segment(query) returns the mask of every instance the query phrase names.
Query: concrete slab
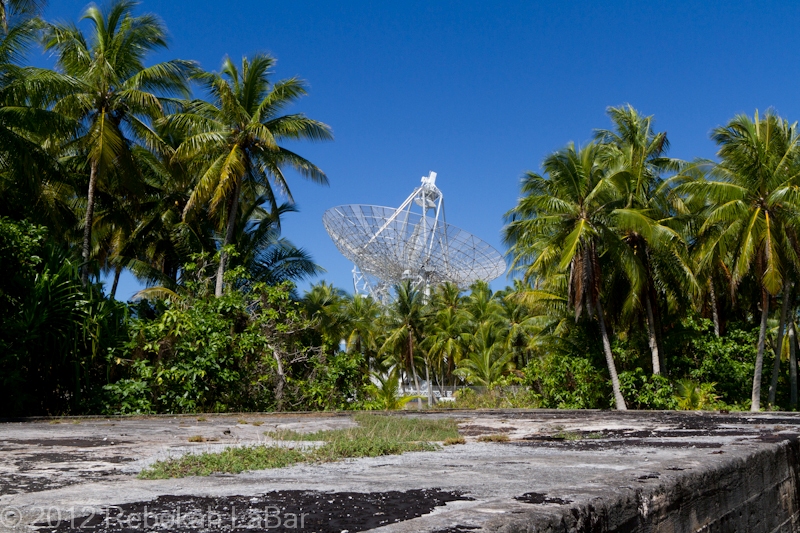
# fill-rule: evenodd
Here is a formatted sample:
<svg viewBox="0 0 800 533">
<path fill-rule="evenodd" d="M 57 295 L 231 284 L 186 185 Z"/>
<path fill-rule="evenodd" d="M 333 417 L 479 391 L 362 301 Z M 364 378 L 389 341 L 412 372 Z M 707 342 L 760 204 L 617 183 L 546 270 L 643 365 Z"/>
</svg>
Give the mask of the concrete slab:
<svg viewBox="0 0 800 533">
<path fill-rule="evenodd" d="M 342 428 L 355 424 L 348 414 L 218 415 L 16 422 L 0 424 L 0 531 L 30 531 L 49 516 L 62 519 L 101 512 L 109 506 L 153 501 L 162 496 L 221 498 L 244 496 L 266 506 L 270 495 L 311 493 L 361 495 L 399 491 L 419 500 L 422 489 L 436 489 L 468 498 L 441 502 L 431 511 L 374 529 L 383 532 L 457 532 L 480 528 L 487 531 L 639 531 L 629 524 L 647 524 L 647 531 L 694 531 L 710 525 L 707 506 L 726 516 L 755 497 L 753 491 L 774 491 L 788 518 L 762 519 L 765 529 L 772 522 L 784 520 L 788 532 L 797 521 L 795 503 L 797 488 L 791 465 L 770 470 L 770 457 L 795 451 L 800 430 L 800 416 L 789 413 L 728 414 L 708 413 L 509 410 L 505 411 L 446 411 L 398 413 L 394 416 L 456 417 L 468 443 L 439 450 L 323 464 L 310 464 L 239 474 L 151 481 L 136 479 L 136 473 L 155 460 L 222 448 L 272 442 L 263 432 L 281 428 L 305 431 Z M 334 529 L 319 527 L 313 531 L 362 531 L 364 526 L 347 529 L 347 499 Z M 509 442 L 477 442 L 480 435 L 507 434 Z M 281 531 L 271 523 L 248 531 Z M 188 438 L 199 434 L 208 441 L 190 444 Z M 748 464 L 765 464 L 755 473 Z M 728 487 L 733 495 L 725 496 L 723 488 Z M 688 507 L 703 504 L 701 511 Z"/>
</svg>

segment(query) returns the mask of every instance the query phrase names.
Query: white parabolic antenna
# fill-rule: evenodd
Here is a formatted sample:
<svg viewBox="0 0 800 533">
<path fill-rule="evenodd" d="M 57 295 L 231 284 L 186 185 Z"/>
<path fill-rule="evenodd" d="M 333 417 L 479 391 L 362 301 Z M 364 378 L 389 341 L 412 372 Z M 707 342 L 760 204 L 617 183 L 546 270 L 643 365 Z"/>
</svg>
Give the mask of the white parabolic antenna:
<svg viewBox="0 0 800 533">
<path fill-rule="evenodd" d="M 478 280 L 490 281 L 502 275 L 507 267 L 499 252 L 483 240 L 445 221 L 443 194 L 435 185 L 436 173 L 431 171 L 429 176 L 422 178 L 420 186 L 397 208 L 358 204 L 341 205 L 327 210 L 323 216 L 323 224 L 340 252 L 354 263 L 354 284 L 357 293 L 368 293 L 384 301 L 391 286 L 409 280 L 427 291 L 431 286 L 451 282 L 464 289 Z"/>
</svg>

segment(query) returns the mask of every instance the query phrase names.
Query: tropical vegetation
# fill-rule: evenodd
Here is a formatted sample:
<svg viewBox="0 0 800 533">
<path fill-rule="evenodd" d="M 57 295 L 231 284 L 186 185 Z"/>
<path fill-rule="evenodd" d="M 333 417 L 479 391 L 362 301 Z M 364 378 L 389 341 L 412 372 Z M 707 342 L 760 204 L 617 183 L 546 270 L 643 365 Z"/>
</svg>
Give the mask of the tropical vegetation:
<svg viewBox="0 0 800 533">
<path fill-rule="evenodd" d="M 400 284 L 384 302 L 318 281 L 301 295 L 296 286 L 325 271 L 281 233 L 281 222 L 297 209 L 290 189 L 297 178 L 327 185 L 326 173 L 300 154 L 304 142 L 331 141 L 331 127 L 296 111 L 308 90 L 304 80 L 275 78 L 276 58 L 257 52 L 209 72 L 192 60 L 151 61 L 154 51 L 165 52 L 168 29 L 156 15 L 144 13 L 130 0 L 115 0 L 104 8 L 88 6 L 78 24 L 42 21 L 41 2 L 0 2 L 0 256 L 5 274 L 0 282 L 0 416 L 350 409 L 521 407 L 646 409 L 797 409 L 798 289 L 794 281 L 800 268 L 800 138 L 796 126 L 772 111 L 736 116 L 711 132 L 718 149 L 715 160 L 670 158 L 667 134 L 656 129 L 654 119 L 627 105 L 607 109 L 610 123 L 581 146 L 568 142 L 521 178 L 519 200 L 506 212 L 504 231 L 511 285 L 497 292 L 484 281 L 468 287 Z M 130 273 L 146 286 L 130 303 L 116 300 L 121 274 Z M 37 46 L 53 55 L 53 68 L 29 67 L 27 52 Z"/>
</svg>

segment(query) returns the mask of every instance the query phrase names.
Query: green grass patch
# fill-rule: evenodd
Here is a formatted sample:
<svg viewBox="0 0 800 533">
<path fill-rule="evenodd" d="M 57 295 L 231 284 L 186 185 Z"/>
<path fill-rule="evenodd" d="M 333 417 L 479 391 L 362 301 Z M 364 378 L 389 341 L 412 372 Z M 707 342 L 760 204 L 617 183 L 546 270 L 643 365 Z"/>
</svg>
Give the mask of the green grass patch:
<svg viewBox="0 0 800 533">
<path fill-rule="evenodd" d="M 161 479 L 191 476 L 207 476 L 213 473 L 240 473 L 246 470 L 257 470 L 289 466 L 306 460 L 306 455 L 301 451 L 283 447 L 251 446 L 253 447 L 228 448 L 220 452 L 185 455 L 179 458 L 156 462 L 140 473 L 138 477 L 142 479 Z"/>
<path fill-rule="evenodd" d="M 221 452 L 190 455 L 155 463 L 138 475 L 143 479 L 160 479 L 173 477 L 202 476 L 216 472 L 227 473 L 239 473 L 243 471 L 284 467 L 300 462 L 328 462 L 351 458 L 385 456 L 417 451 L 433 451 L 439 448 L 436 442 L 463 440 L 458 433 L 456 420 L 392 416 L 361 413 L 354 416 L 357 426 L 350 428 L 303 433 L 287 429 L 264 433 L 277 440 L 288 441 L 324 441 L 320 447 L 300 450 L 286 447 L 270 446 L 257 446 L 241 448 L 229 448 Z"/>
<path fill-rule="evenodd" d="M 280 430 L 264 433 L 277 440 L 292 441 L 313 441 L 336 442 L 344 440 L 355 440 L 363 438 L 379 440 L 406 442 L 429 441 L 443 441 L 449 438 L 458 438 L 457 421 L 449 418 L 439 419 L 430 419 L 413 417 L 380 415 L 368 413 L 359 413 L 353 416 L 357 427 L 334 430 L 326 430 L 310 433 L 302 433 L 292 430 Z"/>
<path fill-rule="evenodd" d="M 314 460 L 324 462 L 330 462 L 348 458 L 373 457 L 388 455 L 398 455 L 406 452 L 423 451 L 434 451 L 438 449 L 438 445 L 428 442 L 404 442 L 392 439 L 358 437 L 353 439 L 345 438 L 336 439 L 328 442 L 324 445 L 310 452 L 309 456 Z"/>
<path fill-rule="evenodd" d="M 508 435 L 502 434 L 495 434 L 491 435 L 483 435 L 477 438 L 478 442 L 509 442 L 509 438 Z"/>
</svg>

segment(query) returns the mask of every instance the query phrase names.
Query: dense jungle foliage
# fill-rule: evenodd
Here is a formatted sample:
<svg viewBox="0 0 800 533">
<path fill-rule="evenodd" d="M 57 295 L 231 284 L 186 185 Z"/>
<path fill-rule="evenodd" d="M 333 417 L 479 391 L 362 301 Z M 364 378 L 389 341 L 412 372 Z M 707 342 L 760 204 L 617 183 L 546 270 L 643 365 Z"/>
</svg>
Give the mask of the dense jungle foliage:
<svg viewBox="0 0 800 533">
<path fill-rule="evenodd" d="M 166 28 L 156 15 L 139 13 L 134 1 L 116 0 L 106 8 L 87 7 L 78 25 L 50 23 L 39 18 L 42 1 L 0 2 L 0 266 L 0 416 L 345 409 L 398 409 L 417 396 L 428 406 L 457 388 L 455 406 L 650 409 L 797 409 L 797 288 L 794 282 L 800 263 L 800 142 L 796 126 L 773 113 L 737 116 L 713 130 L 718 159 L 683 161 L 668 157 L 668 137 L 631 106 L 609 108 L 610 130 L 598 130 L 583 148 L 570 144 L 543 159 L 540 172 L 523 175 L 519 202 L 506 213 L 504 236 L 514 284 L 494 293 L 488 285 L 423 287 L 408 283 L 394 288 L 392 301 L 381 302 L 319 282 L 301 296 L 293 284 L 322 272 L 307 253 L 281 235 L 281 217 L 295 210 L 289 184 L 296 176 L 326 185 L 325 172 L 284 145 L 289 141 L 331 141 L 331 128 L 291 109 L 307 92 L 302 79 L 273 80 L 274 58 L 258 53 L 209 73 L 187 59 L 148 64 L 150 53 L 166 48 Z M 127 270 L 148 286 L 130 303 L 115 300 L 119 276 Z M 28 67 L 25 54 L 39 46 L 54 55 L 54 69 Z"/>
</svg>

